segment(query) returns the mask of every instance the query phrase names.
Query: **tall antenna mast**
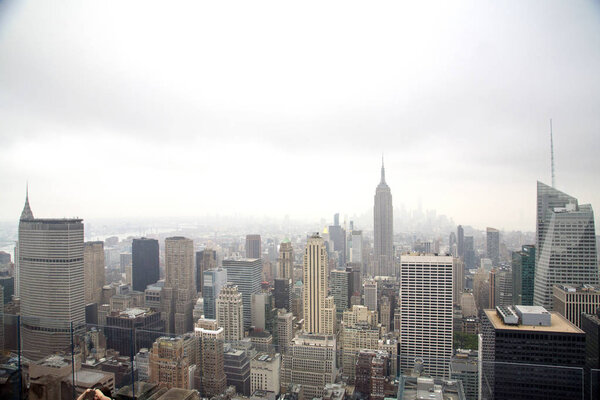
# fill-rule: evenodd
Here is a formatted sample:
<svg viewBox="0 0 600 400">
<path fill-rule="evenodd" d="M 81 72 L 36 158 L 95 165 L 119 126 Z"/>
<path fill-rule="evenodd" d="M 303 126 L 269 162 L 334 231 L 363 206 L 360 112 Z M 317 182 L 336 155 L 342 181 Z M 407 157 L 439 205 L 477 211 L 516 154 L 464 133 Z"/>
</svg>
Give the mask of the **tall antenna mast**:
<svg viewBox="0 0 600 400">
<path fill-rule="evenodd" d="M 552 123 L 552 119 L 550 119 L 550 129 L 551 149 L 551 164 L 552 184 L 553 189 L 555 186 L 555 174 L 554 157 L 553 140 Z"/>
</svg>

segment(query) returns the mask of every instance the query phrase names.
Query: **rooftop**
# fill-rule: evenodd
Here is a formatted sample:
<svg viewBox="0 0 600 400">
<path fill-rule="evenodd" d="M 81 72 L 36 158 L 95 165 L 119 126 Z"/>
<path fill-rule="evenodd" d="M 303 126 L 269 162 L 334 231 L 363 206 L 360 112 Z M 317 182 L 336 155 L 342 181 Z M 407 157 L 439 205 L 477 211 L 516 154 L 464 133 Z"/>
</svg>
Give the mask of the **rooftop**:
<svg viewBox="0 0 600 400">
<path fill-rule="evenodd" d="M 490 322 L 491 322 L 495 329 L 500 330 L 527 331 L 552 332 L 557 333 L 583 333 L 583 331 L 575 326 L 561 315 L 555 312 L 551 312 L 551 326 L 515 325 L 509 325 L 505 324 L 495 310 L 488 309 L 484 311 Z"/>
</svg>

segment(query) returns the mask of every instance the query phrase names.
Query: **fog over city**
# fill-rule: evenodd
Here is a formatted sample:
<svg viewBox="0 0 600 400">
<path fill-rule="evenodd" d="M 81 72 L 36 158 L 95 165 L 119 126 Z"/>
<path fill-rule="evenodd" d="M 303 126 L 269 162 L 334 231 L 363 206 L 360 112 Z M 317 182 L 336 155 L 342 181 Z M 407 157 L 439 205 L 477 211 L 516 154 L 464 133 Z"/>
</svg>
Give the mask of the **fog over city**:
<svg viewBox="0 0 600 400">
<path fill-rule="evenodd" d="M 159 2 L 3 1 L 0 8 L 0 220 L 18 223 L 29 180 L 29 198 L 36 217 L 128 218 L 236 215 L 318 221 L 337 213 L 360 216 L 371 212 L 383 154 L 395 209 L 434 209 L 459 224 L 513 230 L 535 231 L 536 180 L 551 184 L 550 151 L 550 118 L 553 122 L 557 188 L 599 209 L 600 124 L 600 3 L 588 1 L 466 2 L 431 3 L 427 2 Z"/>
</svg>

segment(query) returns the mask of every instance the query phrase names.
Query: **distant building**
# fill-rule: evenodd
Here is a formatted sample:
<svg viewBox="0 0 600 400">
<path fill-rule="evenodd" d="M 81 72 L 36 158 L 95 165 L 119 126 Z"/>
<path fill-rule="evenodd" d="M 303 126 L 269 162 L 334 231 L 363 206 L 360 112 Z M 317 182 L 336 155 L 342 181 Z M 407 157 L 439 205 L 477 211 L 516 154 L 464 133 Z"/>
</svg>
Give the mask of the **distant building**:
<svg viewBox="0 0 600 400">
<path fill-rule="evenodd" d="M 464 236 L 464 254 L 463 256 L 466 270 L 474 269 L 476 268 L 476 264 L 474 246 L 474 240 L 473 236 Z"/>
<path fill-rule="evenodd" d="M 261 236 L 258 234 L 250 234 L 246 236 L 246 258 L 251 259 L 259 259 L 262 257 L 261 240 Z"/>
<path fill-rule="evenodd" d="M 288 240 L 284 240 L 280 245 L 279 252 L 278 267 L 278 271 L 277 278 L 282 279 L 288 280 L 293 278 L 293 264 L 294 260 L 293 253 L 293 248 L 291 242 Z"/>
<path fill-rule="evenodd" d="M 482 388 L 484 398 L 504 399 L 535 398 L 581 398 L 583 394 L 583 368 L 585 357 L 585 333 L 567 320 L 558 313 L 550 313 L 542 307 L 534 306 L 515 306 L 513 307 L 498 307 L 494 310 L 485 310 L 482 323 L 482 338 L 483 374 L 482 381 L 486 385 Z"/>
<path fill-rule="evenodd" d="M 581 328 L 581 322 L 582 314 L 595 314 L 600 306 L 600 287 L 589 285 L 564 285 L 554 285 L 553 290 L 553 301 L 554 309 L 577 327 Z"/>
<path fill-rule="evenodd" d="M 93 303 L 100 303 L 102 299 L 102 288 L 105 284 L 104 246 L 103 241 L 98 241 L 94 242 L 84 242 L 84 291 L 86 304 Z"/>
<path fill-rule="evenodd" d="M 217 255 L 216 250 L 210 249 L 204 249 L 204 250 L 196 252 L 196 290 L 201 293 L 203 289 L 203 280 L 204 272 L 212 269 L 217 268 Z"/>
<path fill-rule="evenodd" d="M 512 265 L 513 299 L 513 303 L 523 305 L 533 305 L 535 270 L 536 248 L 532 245 L 523 245 L 521 251 L 512 252 Z"/>
<path fill-rule="evenodd" d="M 165 286 L 161 292 L 162 310 L 166 319 L 166 329 L 168 333 L 174 333 L 180 335 L 193 330 L 193 309 L 197 294 L 196 287 L 194 261 L 193 240 L 177 236 L 175 237 L 170 237 L 165 240 Z"/>
<path fill-rule="evenodd" d="M 375 270 L 373 275 L 395 276 L 394 265 L 393 234 L 393 208 L 391 191 L 385 180 L 385 171 L 382 158 L 381 175 L 381 180 L 376 189 L 374 200 L 374 256 Z"/>
<path fill-rule="evenodd" d="M 486 257 L 492 260 L 493 266 L 498 266 L 500 258 L 499 259 L 500 239 L 500 234 L 498 229 L 488 227 L 486 231 Z"/>
<path fill-rule="evenodd" d="M 342 312 L 349 308 L 349 302 L 350 298 L 349 293 L 349 288 L 348 286 L 350 282 L 351 273 L 345 270 L 334 270 L 330 272 L 331 282 L 331 290 L 334 300 L 336 306 L 337 314 L 341 317 Z"/>
<path fill-rule="evenodd" d="M 203 303 L 205 319 L 216 319 L 216 302 L 221 290 L 227 283 L 227 270 L 222 268 L 215 268 L 215 269 L 204 270 L 203 287 L 202 292 L 204 304 Z"/>
<path fill-rule="evenodd" d="M 155 339 L 160 336 L 164 329 L 164 323 L 159 313 L 146 308 L 128 308 L 122 311 L 112 311 L 106 317 L 106 326 L 105 331 L 107 342 L 107 347 L 118 351 L 121 355 L 130 356 L 132 351 L 135 352 L 135 348 L 151 348 Z M 134 343 L 132 333 L 133 328 L 136 330 Z"/>
<path fill-rule="evenodd" d="M 262 292 L 264 293 L 252 294 L 251 299 L 252 325 L 255 329 L 263 330 L 268 329 L 267 327 L 270 323 L 269 319 L 272 319 L 273 299 L 271 293 L 266 293 Z"/>
<path fill-rule="evenodd" d="M 463 225 L 458 225 L 457 230 L 457 247 L 458 257 L 463 259 L 464 261 L 464 230 L 462 226 Z"/>
<path fill-rule="evenodd" d="M 133 290 L 140 291 L 144 291 L 148 285 L 156 283 L 159 279 L 159 244 L 157 239 L 141 238 L 139 239 L 133 239 L 132 246 L 132 284 Z"/>
<path fill-rule="evenodd" d="M 369 310 L 373 311 L 377 311 L 378 308 L 377 303 L 377 281 L 373 280 L 369 280 L 364 283 L 364 304 Z"/>
<path fill-rule="evenodd" d="M 331 251 L 337 252 L 338 256 L 338 266 L 345 266 L 346 250 L 346 233 L 344 229 L 340 226 L 339 221 L 339 214 L 336 213 L 334 216 L 334 224 L 328 227 L 328 231 L 330 239 L 333 243 L 333 249 L 329 249 L 330 253 Z"/>
<path fill-rule="evenodd" d="M 273 292 L 274 302 L 275 308 L 283 308 L 289 311 L 291 311 L 292 282 L 291 279 L 281 278 L 276 278 L 274 281 L 274 287 Z"/>
</svg>

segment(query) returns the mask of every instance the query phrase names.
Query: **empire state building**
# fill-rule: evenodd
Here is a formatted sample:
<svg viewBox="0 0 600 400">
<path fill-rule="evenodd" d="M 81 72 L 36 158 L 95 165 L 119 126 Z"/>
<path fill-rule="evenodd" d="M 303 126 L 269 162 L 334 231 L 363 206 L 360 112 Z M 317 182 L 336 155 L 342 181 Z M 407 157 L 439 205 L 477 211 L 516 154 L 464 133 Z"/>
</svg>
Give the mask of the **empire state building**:
<svg viewBox="0 0 600 400">
<path fill-rule="evenodd" d="M 385 171 L 382 158 L 381 176 L 381 180 L 376 189 L 374 200 L 374 268 L 373 275 L 394 276 L 393 238 L 393 211 L 391 190 L 385 181 Z"/>
</svg>

